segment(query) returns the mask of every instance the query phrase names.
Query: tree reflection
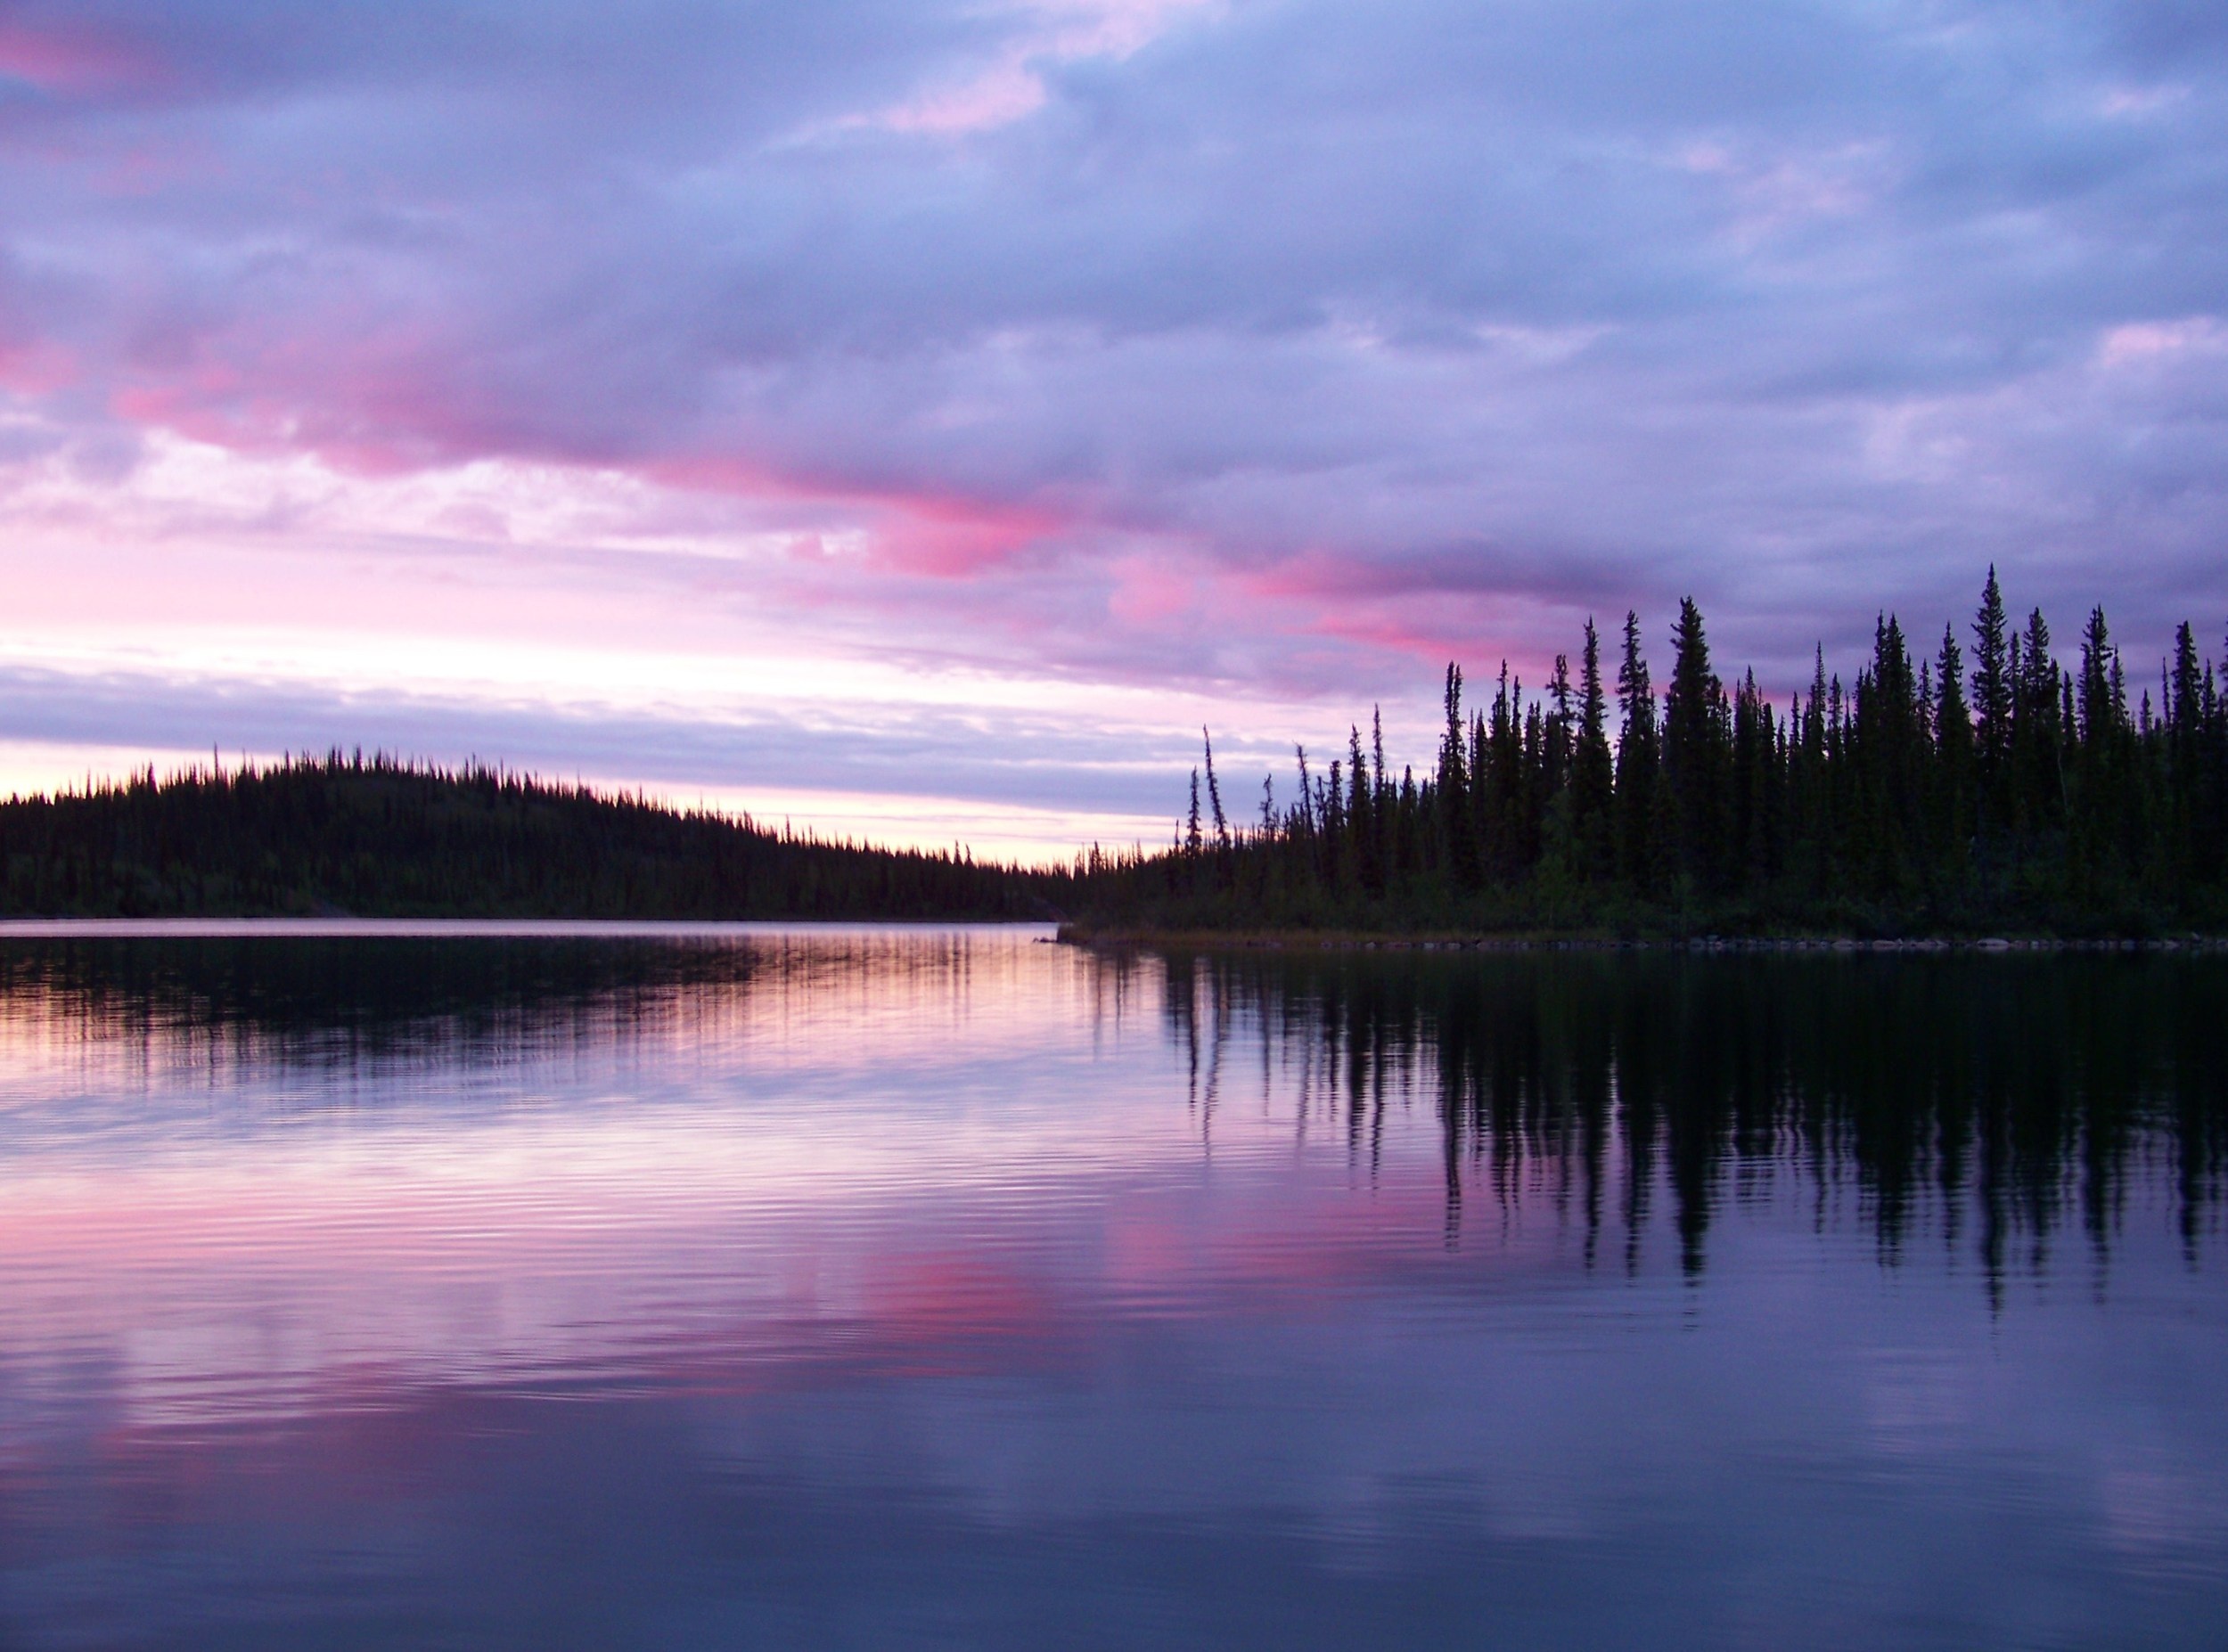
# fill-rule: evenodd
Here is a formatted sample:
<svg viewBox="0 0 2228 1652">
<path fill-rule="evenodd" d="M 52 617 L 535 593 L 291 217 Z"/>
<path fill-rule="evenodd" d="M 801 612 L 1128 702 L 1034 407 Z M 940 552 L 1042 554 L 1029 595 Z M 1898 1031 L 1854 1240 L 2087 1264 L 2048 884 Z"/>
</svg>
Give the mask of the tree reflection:
<svg viewBox="0 0 2228 1652">
<path fill-rule="evenodd" d="M 2133 1178 L 2171 1175 L 2185 1250 L 2217 1219 L 2228 1145 L 2228 966 L 2216 960 L 2162 957 L 1846 957 L 1576 953 L 1470 954 L 1229 952 L 1169 955 L 1167 1011 L 1173 1037 L 1218 1052 L 1235 1027 L 1300 1074 L 1301 1105 L 1341 1115 L 1357 1160 L 1378 1153 L 1388 1097 L 1429 1095 L 1441 1120 L 1450 1240 L 1459 1237 L 1466 1199 L 1549 1199 L 1579 1213 L 1590 1262 L 1613 1219 L 1632 1265 L 1652 1197 L 1668 1197 L 1685 1269 L 1700 1273 L 1711 1222 L 1726 1200 L 1762 1197 L 1790 1178 L 1818 1198 L 1853 1184 L 1888 1261 L 1923 1232 L 1960 1244 L 1970 1219 L 1989 1277 L 2000 1278 L 2013 1244 L 2041 1245 L 2070 1223 L 2104 1250 Z"/>
</svg>

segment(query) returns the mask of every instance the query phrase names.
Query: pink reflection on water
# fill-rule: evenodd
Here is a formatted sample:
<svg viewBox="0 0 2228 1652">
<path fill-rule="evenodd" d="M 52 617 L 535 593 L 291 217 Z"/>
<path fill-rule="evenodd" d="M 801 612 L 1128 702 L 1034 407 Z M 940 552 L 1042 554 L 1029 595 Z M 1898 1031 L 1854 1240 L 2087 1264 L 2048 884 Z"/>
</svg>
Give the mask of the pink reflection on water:
<svg viewBox="0 0 2228 1652">
<path fill-rule="evenodd" d="M 0 1345 L 19 1385 L 56 1394 L 94 1367 L 125 1428 L 196 1427 L 421 1403 L 445 1386 L 737 1392 L 807 1382 L 815 1369 L 947 1374 L 1086 1361 L 1110 1319 L 1309 1313 L 1389 1271 L 1431 1265 L 1445 1200 L 1429 1125 L 1368 1177 L 1334 1133 L 1306 1142 L 1304 1067 L 1218 1121 L 1188 1098 L 1164 1024 L 1159 965 L 1115 965 L 1013 933 L 743 934 L 730 977 L 444 1021 L 340 1039 L 54 988 L 0 996 L 0 1116 L 11 1142 L 10 1198 L 0 1210 Z"/>
</svg>

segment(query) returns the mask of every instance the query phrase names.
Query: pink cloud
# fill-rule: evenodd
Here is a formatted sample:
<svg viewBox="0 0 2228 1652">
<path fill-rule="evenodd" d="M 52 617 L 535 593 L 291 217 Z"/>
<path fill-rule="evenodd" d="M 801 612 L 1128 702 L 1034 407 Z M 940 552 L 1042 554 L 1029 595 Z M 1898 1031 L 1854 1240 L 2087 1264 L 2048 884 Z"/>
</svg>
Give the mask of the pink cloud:
<svg viewBox="0 0 2228 1652">
<path fill-rule="evenodd" d="M 74 352 L 59 344 L 43 339 L 11 340 L 0 337 L 0 389 L 33 397 L 47 395 L 70 387 L 79 378 L 79 366 Z"/>
<path fill-rule="evenodd" d="M 143 52 L 84 29 L 31 26 L 21 22 L 0 20 L 0 76 L 23 81 L 51 92 L 71 93 L 158 78 L 158 65 Z"/>
<path fill-rule="evenodd" d="M 108 402 L 112 414 L 135 425 L 164 429 L 209 446 L 257 456 L 313 455 L 339 470 L 381 478 L 491 455 L 537 460 L 557 457 L 512 428 L 512 416 L 489 413 L 445 365 L 458 359 L 463 348 L 439 328 L 414 319 L 357 313 L 324 315 L 313 325 L 143 340 Z"/>
<path fill-rule="evenodd" d="M 2117 368 L 2195 354 L 2219 355 L 2228 345 L 2228 331 L 2216 316 L 2202 314 L 2172 322 L 2132 323 L 2113 327 L 2105 333 L 2098 350 L 2098 364 L 2106 368 Z"/>
<path fill-rule="evenodd" d="M 628 467 L 647 479 L 685 489 L 715 492 L 742 500 L 814 505 L 863 522 L 869 529 L 874 563 L 891 571 L 947 579 L 963 578 L 1011 560 L 1073 527 L 1073 519 L 1048 507 L 938 490 L 913 490 L 856 481 L 835 475 L 810 476 L 739 455 L 653 461 Z"/>
<path fill-rule="evenodd" d="M 1036 114 L 1048 101 L 1044 68 L 1094 57 L 1126 59 L 1170 28 L 1180 14 L 1202 9 L 1206 0 L 1051 0 L 1015 11 L 1026 25 L 991 63 L 970 78 L 931 89 L 857 123 L 907 133 L 947 136 L 990 131 Z"/>
<path fill-rule="evenodd" d="M 1125 560 L 1117 570 L 1117 583 L 1108 606 L 1111 616 L 1131 625 L 1151 626 L 1174 618 L 1188 610 L 1197 600 L 1197 583 L 1191 576 L 1157 560 L 1133 557 Z"/>
<path fill-rule="evenodd" d="M 1011 560 L 1054 536 L 1066 523 L 1057 513 L 1041 508 L 954 495 L 928 494 L 900 496 L 888 501 L 897 513 L 897 530 L 884 537 L 884 555 L 891 565 L 905 571 L 948 578 L 963 577 Z"/>
<path fill-rule="evenodd" d="M 1399 558 L 1375 558 L 1317 549 L 1235 577 L 1252 602 L 1280 605 L 1280 621 L 1289 631 L 1417 662 L 1434 675 L 1451 659 L 1473 673 L 1505 658 L 1531 689 L 1544 683 L 1558 652 L 1577 660 L 1584 621 L 1590 611 L 1602 637 L 1605 657 L 1626 605 L 1644 606 L 1651 593 L 1637 580 L 1624 588 L 1597 577 L 1581 581 L 1539 553 L 1495 547 Z"/>
</svg>

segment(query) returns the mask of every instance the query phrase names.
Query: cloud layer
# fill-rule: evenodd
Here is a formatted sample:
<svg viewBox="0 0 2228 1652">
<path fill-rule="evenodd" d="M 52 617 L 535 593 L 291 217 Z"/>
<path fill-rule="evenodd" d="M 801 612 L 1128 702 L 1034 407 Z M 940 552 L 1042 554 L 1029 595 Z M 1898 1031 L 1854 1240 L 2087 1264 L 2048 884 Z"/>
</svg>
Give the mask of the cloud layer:
<svg viewBox="0 0 2228 1652">
<path fill-rule="evenodd" d="M 495 558 L 530 618 L 543 584 L 609 599 L 613 653 L 654 659 L 669 625 L 698 638 L 938 675 L 1189 691 L 1266 732 L 1315 700 L 1425 702 L 1438 659 L 1543 661 L 1585 616 L 1700 598 L 1729 651 L 1791 682 L 1815 640 L 1854 648 L 1883 605 L 1930 626 L 1966 611 L 1986 563 L 2062 621 L 2101 600 L 2139 650 L 2185 616 L 2215 638 L 2228 610 L 2228 20 L 2195 4 L 1268 4 L 1241 0 L 1053 0 L 1016 4 L 175 4 L 0 3 L 0 552 L 45 601 L 0 627 L 20 658 L 98 626 L 114 583 L 184 581 L 291 636 L 400 634 Z M 332 612 L 265 600 L 266 586 L 313 591 L 337 558 L 389 568 L 398 614 L 363 619 L 343 572 Z M 1094 738 L 1079 708 L 1044 749 Z M 91 545 L 106 585 L 70 574 Z"/>
</svg>

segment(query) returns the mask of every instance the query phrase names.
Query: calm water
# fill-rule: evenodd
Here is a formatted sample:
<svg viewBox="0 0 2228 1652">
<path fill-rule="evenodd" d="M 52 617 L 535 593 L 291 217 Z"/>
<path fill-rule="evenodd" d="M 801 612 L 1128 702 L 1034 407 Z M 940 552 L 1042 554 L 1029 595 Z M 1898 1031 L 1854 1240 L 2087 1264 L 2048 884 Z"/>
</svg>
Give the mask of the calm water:
<svg viewBox="0 0 2228 1652">
<path fill-rule="evenodd" d="M 2222 1646 L 2228 1632 L 2228 963 L 2179 957 L 1094 956 L 1012 929 L 411 937 L 332 934 L 0 939 L 0 1643 L 12 1647 Z"/>
</svg>

